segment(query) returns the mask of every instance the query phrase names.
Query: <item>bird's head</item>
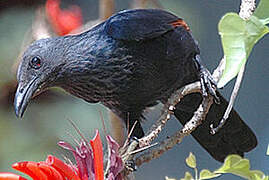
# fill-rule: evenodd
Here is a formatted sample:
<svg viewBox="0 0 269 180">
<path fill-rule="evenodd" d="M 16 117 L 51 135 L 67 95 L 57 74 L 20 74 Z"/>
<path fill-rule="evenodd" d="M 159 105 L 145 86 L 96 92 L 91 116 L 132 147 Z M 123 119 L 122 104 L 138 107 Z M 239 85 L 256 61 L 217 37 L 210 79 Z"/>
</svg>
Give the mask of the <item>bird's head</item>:
<svg viewBox="0 0 269 180">
<path fill-rule="evenodd" d="M 57 39 L 49 38 L 47 39 L 42 39 L 35 42 L 26 50 L 19 65 L 17 73 L 18 86 L 17 89 L 14 102 L 15 112 L 18 117 L 22 117 L 25 110 L 31 98 L 39 93 L 43 91 L 47 88 L 53 86 L 57 77 L 57 73 L 60 69 L 62 64 L 60 57 L 62 57 L 62 51 L 59 46 L 59 41 L 57 46 Z"/>
</svg>

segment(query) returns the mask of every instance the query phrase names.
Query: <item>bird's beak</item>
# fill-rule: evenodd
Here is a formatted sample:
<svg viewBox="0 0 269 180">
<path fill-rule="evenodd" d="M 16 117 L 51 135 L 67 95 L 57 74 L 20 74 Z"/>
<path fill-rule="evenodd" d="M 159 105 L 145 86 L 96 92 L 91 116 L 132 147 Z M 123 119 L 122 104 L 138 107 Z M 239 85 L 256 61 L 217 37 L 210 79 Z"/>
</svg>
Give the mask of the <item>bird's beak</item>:
<svg viewBox="0 0 269 180">
<path fill-rule="evenodd" d="M 37 79 L 36 77 L 26 84 L 26 85 L 22 83 L 19 83 L 18 86 L 15 96 L 14 103 L 15 112 L 17 117 L 21 118 L 23 115 L 30 100 L 33 95 L 38 88 L 36 81 Z"/>
</svg>

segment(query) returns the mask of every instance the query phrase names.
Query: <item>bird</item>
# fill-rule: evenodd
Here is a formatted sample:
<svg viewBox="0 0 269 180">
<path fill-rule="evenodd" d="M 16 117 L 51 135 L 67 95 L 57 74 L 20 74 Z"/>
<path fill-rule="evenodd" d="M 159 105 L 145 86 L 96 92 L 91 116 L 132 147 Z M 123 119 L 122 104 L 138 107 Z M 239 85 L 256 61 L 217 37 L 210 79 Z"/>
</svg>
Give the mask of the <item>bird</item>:
<svg viewBox="0 0 269 180">
<path fill-rule="evenodd" d="M 199 46 L 186 22 L 181 18 L 167 11 L 158 9 L 136 9 L 121 11 L 113 15 L 105 21 L 86 31 L 79 34 L 48 38 L 35 41 L 24 53 L 17 72 L 18 85 L 14 102 L 15 112 L 18 117 L 22 117 L 31 98 L 51 87 L 59 87 L 74 96 L 82 99 L 89 103 L 101 103 L 118 116 L 129 130 L 137 122 L 132 133 L 133 137 L 141 138 L 145 135 L 140 121 L 146 118 L 142 115 L 146 109 L 160 103 L 165 103 L 174 91 L 192 82 L 201 81 L 203 93 L 195 93 L 187 95 L 175 106 L 174 115 L 183 125 L 190 119 L 202 100 L 204 96 L 211 94 L 217 99 L 211 107 L 203 123 L 191 134 L 205 150 L 216 160 L 223 162 L 226 156 L 230 154 L 238 154 L 242 156 L 257 146 L 257 140 L 255 134 L 233 109 L 225 125 L 214 135 L 210 134 L 210 124 L 218 125 L 228 104 L 224 97 L 214 88 L 214 82 L 210 73 L 202 63 L 200 53 Z"/>
</svg>

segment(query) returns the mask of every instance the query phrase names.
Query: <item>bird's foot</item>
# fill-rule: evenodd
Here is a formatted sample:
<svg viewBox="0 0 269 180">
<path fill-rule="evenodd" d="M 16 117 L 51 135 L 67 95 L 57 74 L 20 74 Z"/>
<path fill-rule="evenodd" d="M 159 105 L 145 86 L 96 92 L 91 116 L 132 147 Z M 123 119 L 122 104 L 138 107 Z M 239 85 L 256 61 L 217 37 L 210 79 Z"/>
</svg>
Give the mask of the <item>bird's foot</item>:
<svg viewBox="0 0 269 180">
<path fill-rule="evenodd" d="M 125 167 L 128 171 L 132 172 L 137 170 L 137 167 L 134 160 L 133 159 L 125 161 Z"/>
<path fill-rule="evenodd" d="M 227 121 L 227 119 L 226 118 L 222 118 L 222 119 L 216 127 L 214 127 L 214 124 L 210 124 L 210 132 L 213 136 L 214 135 L 218 132 L 219 132 L 219 131 L 224 125 Z"/>
<path fill-rule="evenodd" d="M 121 153 L 122 160 L 124 163 L 125 168 L 126 170 L 131 172 L 136 171 L 136 167 L 135 162 L 133 159 L 134 157 L 134 153 L 133 153 L 139 146 L 139 139 L 135 137 L 132 137 L 127 140 L 127 144 L 126 145 L 121 148 L 123 148 L 122 151 L 122 155 Z"/>
<path fill-rule="evenodd" d="M 212 95 L 214 97 L 215 103 L 219 104 L 220 100 L 216 93 L 217 82 L 216 84 L 216 82 L 209 71 L 201 64 L 200 56 L 198 55 L 196 55 L 195 61 L 198 69 L 199 71 L 200 82 L 201 84 L 201 89 L 203 97 L 207 97 L 208 95 Z"/>
<path fill-rule="evenodd" d="M 217 84 L 213 78 L 211 74 L 206 68 L 202 67 L 201 68 L 199 73 L 200 79 L 202 95 L 205 97 L 209 95 L 208 94 L 212 95 L 213 96 L 216 103 L 219 104 L 220 100 L 216 93 L 216 90 Z"/>
</svg>

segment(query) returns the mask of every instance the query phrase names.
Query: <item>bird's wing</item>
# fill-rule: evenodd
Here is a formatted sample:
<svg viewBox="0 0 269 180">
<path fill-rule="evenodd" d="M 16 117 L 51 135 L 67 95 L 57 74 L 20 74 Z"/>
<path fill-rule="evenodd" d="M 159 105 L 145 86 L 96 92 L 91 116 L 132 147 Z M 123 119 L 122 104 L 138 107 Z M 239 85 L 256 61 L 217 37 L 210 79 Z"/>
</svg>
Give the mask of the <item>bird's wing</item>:
<svg viewBox="0 0 269 180">
<path fill-rule="evenodd" d="M 135 40 L 137 41 L 149 39 L 157 37 L 167 32 L 172 30 L 177 27 L 180 26 L 184 27 L 188 32 L 189 28 L 185 22 L 180 18 L 166 11 L 161 10 L 157 9 L 136 9 L 134 10 L 128 10 L 118 13 L 107 20 L 105 24 L 105 29 L 106 33 L 116 39 L 125 40 Z"/>
</svg>

